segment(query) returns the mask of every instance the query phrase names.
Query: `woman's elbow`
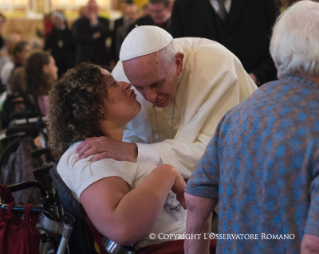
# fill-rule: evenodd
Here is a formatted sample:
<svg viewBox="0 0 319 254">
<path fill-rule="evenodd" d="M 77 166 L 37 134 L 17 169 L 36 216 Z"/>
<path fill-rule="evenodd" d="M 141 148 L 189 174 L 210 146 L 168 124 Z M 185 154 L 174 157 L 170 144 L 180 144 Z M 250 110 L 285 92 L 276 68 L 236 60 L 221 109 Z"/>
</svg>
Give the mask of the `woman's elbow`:
<svg viewBox="0 0 319 254">
<path fill-rule="evenodd" d="M 109 235 L 109 239 L 110 239 L 116 243 L 121 245 L 124 246 L 134 244 L 140 240 L 143 236 L 140 235 L 137 228 L 134 229 L 129 226 L 125 225 L 119 225 L 117 228 L 112 231 Z"/>
</svg>

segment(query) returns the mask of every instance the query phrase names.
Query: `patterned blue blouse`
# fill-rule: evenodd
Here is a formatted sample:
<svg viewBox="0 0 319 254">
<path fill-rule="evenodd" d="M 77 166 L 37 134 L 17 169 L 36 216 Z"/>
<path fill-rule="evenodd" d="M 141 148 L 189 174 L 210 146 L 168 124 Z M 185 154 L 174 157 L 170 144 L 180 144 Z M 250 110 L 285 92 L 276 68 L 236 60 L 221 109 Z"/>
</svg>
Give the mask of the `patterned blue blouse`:
<svg viewBox="0 0 319 254">
<path fill-rule="evenodd" d="M 218 240 L 217 253 L 299 253 L 302 238 L 305 233 L 319 236 L 319 85 L 312 81 L 295 75 L 285 75 L 282 79 L 264 85 L 246 100 L 227 113 L 218 125 L 215 135 L 209 144 L 200 162 L 197 170 L 191 175 L 185 191 L 190 194 L 203 197 L 219 199 L 219 234 L 226 234 L 216 236 Z M 243 234 L 256 234 L 253 238 Z M 240 237 L 234 234 L 242 234 Z"/>
</svg>

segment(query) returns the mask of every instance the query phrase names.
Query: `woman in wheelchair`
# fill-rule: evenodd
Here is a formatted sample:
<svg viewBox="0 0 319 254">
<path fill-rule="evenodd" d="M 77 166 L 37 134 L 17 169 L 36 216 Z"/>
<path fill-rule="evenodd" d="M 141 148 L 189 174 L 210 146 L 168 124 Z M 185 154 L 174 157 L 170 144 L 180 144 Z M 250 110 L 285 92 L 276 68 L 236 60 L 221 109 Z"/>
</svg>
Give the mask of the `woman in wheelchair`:
<svg viewBox="0 0 319 254">
<path fill-rule="evenodd" d="M 59 161 L 57 170 L 63 180 L 72 191 L 76 199 L 80 201 L 93 224 L 100 233 L 119 244 L 124 245 L 136 244 L 137 249 L 145 246 L 175 239 L 163 239 L 164 234 L 185 234 L 186 211 L 184 193 L 185 182 L 176 169 L 169 165 L 156 166 L 148 163 L 135 163 L 110 159 L 105 159 L 98 161 L 92 161 L 92 156 L 86 159 L 79 159 L 75 151 L 80 143 L 88 137 L 107 136 L 117 140 L 122 140 L 124 126 L 140 112 L 140 105 L 136 98 L 134 91 L 128 83 L 115 81 L 109 72 L 93 64 L 83 63 L 68 71 L 55 85 L 49 94 L 49 145 L 54 155 Z M 155 239 L 149 239 L 149 233 L 154 233 Z"/>
</svg>

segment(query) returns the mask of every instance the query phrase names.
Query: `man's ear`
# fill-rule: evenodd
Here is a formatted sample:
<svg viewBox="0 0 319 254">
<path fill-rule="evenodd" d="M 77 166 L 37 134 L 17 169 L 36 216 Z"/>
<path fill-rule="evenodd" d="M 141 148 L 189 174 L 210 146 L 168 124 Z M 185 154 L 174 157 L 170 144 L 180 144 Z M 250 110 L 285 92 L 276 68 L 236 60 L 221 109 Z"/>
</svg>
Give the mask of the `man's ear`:
<svg viewBox="0 0 319 254">
<path fill-rule="evenodd" d="M 178 75 L 180 75 L 182 73 L 183 69 L 183 64 L 184 54 L 182 53 L 177 53 L 175 56 L 175 63 L 177 74 Z"/>
</svg>

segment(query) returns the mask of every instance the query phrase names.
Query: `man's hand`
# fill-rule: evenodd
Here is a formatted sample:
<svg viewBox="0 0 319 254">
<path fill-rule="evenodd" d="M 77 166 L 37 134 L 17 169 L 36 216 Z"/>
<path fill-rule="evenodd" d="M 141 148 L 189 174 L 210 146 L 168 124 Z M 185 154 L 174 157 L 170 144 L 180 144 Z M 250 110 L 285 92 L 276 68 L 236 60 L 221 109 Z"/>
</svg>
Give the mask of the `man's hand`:
<svg viewBox="0 0 319 254">
<path fill-rule="evenodd" d="M 254 82 L 256 85 L 258 81 L 256 75 L 252 73 L 249 73 L 250 78 L 254 81 Z"/>
<path fill-rule="evenodd" d="M 96 155 L 93 157 L 93 161 L 98 161 L 105 158 L 112 158 L 118 161 L 125 161 L 136 162 L 137 158 L 137 145 L 134 143 L 127 143 L 110 138 L 106 137 L 94 137 L 92 138 L 87 138 L 83 143 L 79 145 L 76 151 L 80 159 L 86 158 L 92 155 Z"/>
<path fill-rule="evenodd" d="M 96 32 L 93 34 L 93 38 L 96 39 L 100 38 L 101 37 L 101 33 L 100 32 Z"/>
</svg>

